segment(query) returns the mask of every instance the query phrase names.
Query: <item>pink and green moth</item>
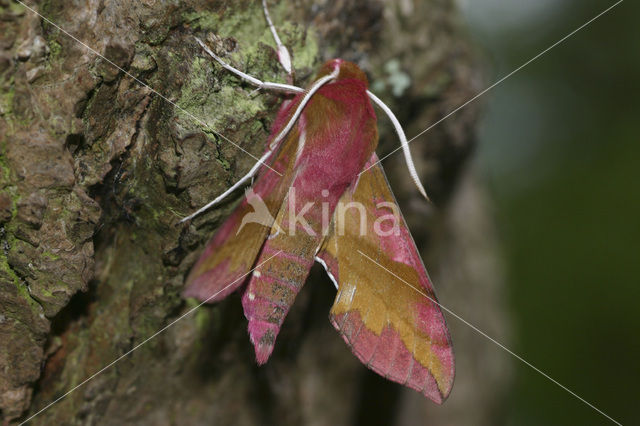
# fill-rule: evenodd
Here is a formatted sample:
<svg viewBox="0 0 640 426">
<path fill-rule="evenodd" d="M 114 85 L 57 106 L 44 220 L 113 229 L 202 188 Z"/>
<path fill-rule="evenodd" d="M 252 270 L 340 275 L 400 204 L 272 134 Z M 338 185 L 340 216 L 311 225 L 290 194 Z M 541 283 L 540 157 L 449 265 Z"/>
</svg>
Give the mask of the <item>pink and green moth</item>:
<svg viewBox="0 0 640 426">
<path fill-rule="evenodd" d="M 406 224 L 400 213 L 375 151 L 378 141 L 376 118 L 371 100 L 383 109 L 391 119 L 400 137 L 410 172 L 421 193 L 427 197 L 417 177 L 402 128 L 391 111 L 369 91 L 366 75 L 355 64 L 338 59 L 329 60 L 319 70 L 316 80 L 307 90 L 285 84 L 263 82 L 228 65 L 197 38 L 202 48 L 222 66 L 260 88 L 287 92 L 293 96 L 281 106 L 272 128 L 269 144 L 264 154 L 247 175 L 209 204 L 183 220 L 188 220 L 218 202 L 253 177 L 254 185 L 242 202 L 216 232 L 188 276 L 184 296 L 208 302 L 219 301 L 240 288 L 243 292 L 242 303 L 258 364 L 266 363 L 271 354 L 281 325 L 314 262 L 321 263 L 338 289 L 329 320 L 362 363 L 385 378 L 417 390 L 439 404 L 450 394 L 454 376 L 454 359 L 450 337 L 432 285 Z M 291 75 L 290 55 L 278 37 L 263 0 L 265 15 L 278 47 L 278 57 L 284 69 Z M 246 221 L 248 215 L 254 214 L 257 196 L 271 221 Z M 304 227 L 294 219 L 304 213 Z M 391 217 L 396 219 L 393 232 L 389 229 Z M 343 209 L 337 206 L 357 205 L 362 207 Z"/>
</svg>

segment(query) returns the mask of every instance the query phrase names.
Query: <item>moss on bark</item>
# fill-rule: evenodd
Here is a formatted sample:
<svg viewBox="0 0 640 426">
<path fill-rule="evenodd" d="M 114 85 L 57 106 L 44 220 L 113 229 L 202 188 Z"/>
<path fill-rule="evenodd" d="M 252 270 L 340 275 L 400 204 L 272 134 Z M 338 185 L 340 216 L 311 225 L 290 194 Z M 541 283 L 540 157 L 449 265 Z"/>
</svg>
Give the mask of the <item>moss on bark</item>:
<svg viewBox="0 0 640 426">
<path fill-rule="evenodd" d="M 68 2 L 49 0 L 32 6 L 149 87 L 144 86 L 14 2 L 0 1 L 0 94 L 2 249 L 0 253 L 0 340 L 4 342 L 0 354 L 0 408 L 6 422 L 34 413 L 195 306 L 179 297 L 185 275 L 210 235 L 233 208 L 233 199 L 184 226 L 176 226 L 177 220 L 218 195 L 252 166 L 255 160 L 222 138 L 221 134 L 257 157 L 262 152 L 280 97 L 265 93 L 251 95 L 252 89 L 205 58 L 192 37 L 211 37 L 215 48 L 237 67 L 267 81 L 285 81 L 258 1 Z M 392 395 L 376 407 L 368 407 L 362 393 L 372 376 L 357 362 L 325 319 L 333 296 L 325 278 L 315 273 L 289 315 L 269 365 L 256 368 L 237 296 L 215 306 L 202 307 L 144 345 L 34 419 L 33 423 L 135 424 L 207 423 L 232 424 L 347 424 L 363 415 L 377 414 L 379 420 L 392 420 L 394 406 L 412 398 L 395 386 L 375 381 L 377 388 Z M 379 95 L 393 107 L 412 135 L 471 95 L 478 81 L 466 43 L 457 26 L 452 1 L 354 3 L 297 1 L 279 2 L 270 9 L 283 40 L 292 53 L 298 85 L 308 84 L 320 62 L 336 56 L 355 61 L 369 73 Z M 429 143 L 415 143 L 411 148 L 438 208 L 425 207 L 405 181 L 393 179 L 395 191 L 418 239 L 435 260 L 441 249 L 432 230 L 444 224 L 445 211 L 473 142 L 473 108 L 458 114 L 430 136 Z M 396 145 L 391 128 L 381 119 L 382 151 Z M 392 159 L 386 165 L 390 175 L 406 177 L 405 170 Z"/>
</svg>

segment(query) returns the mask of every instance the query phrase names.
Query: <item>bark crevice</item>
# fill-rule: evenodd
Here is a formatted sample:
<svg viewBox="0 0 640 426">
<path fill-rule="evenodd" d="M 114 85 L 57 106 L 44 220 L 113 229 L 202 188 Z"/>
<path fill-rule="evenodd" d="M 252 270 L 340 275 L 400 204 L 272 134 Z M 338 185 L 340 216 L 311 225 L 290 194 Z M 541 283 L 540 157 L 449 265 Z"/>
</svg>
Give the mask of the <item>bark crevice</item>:
<svg viewBox="0 0 640 426">
<path fill-rule="evenodd" d="M 191 36 L 213 34 L 230 62 L 266 81 L 284 81 L 258 1 L 176 1 L 167 7 L 164 2 L 68 2 L 50 0 L 28 4 L 176 104 L 167 102 L 14 2 L 0 0 L 0 408 L 5 424 L 26 418 L 194 306 L 180 297 L 184 276 L 215 229 L 228 216 L 242 192 L 183 227 L 175 222 L 223 191 L 256 161 L 214 133 L 221 133 L 257 157 L 262 151 L 281 97 L 266 93 L 248 96 L 252 90 L 205 58 Z M 435 419 L 435 407 L 400 388 L 380 384 L 358 363 L 326 320 L 333 295 L 323 274 L 313 274 L 298 298 L 283 327 L 270 363 L 258 369 L 254 362 L 237 294 L 219 305 L 202 307 L 33 420 L 34 424 L 164 424 L 178 417 L 188 424 L 348 424 L 367 415 L 399 421 L 398 410 Z M 309 84 L 319 64 L 334 56 L 357 62 L 369 75 L 374 90 L 406 123 L 409 137 L 478 91 L 478 77 L 467 43 L 458 26 L 453 1 L 403 2 L 402 5 L 374 1 L 365 5 L 346 1 L 313 4 L 305 0 L 273 3 L 271 11 L 281 36 L 293 55 L 297 84 Z M 429 134 L 428 143 L 411 143 L 419 172 L 436 205 L 426 205 L 418 199 L 399 156 L 383 163 L 417 241 L 427 254 L 427 264 L 438 285 L 455 281 L 443 267 L 465 234 L 456 234 L 459 223 L 446 220 L 463 188 L 474 188 L 466 163 L 473 145 L 474 107 L 465 109 Z M 461 402 L 449 401 L 458 422 L 490 412 L 492 404 L 461 396 Z M 365 394 L 373 382 L 393 406 L 365 409 Z M 397 145 L 393 130 L 382 116 L 380 120 L 381 153 Z M 443 227 L 460 238 L 446 244 L 439 239 Z M 479 308 L 502 314 L 498 301 Z M 188 115 L 192 113 L 208 125 L 203 126 Z M 491 233 L 489 221 L 480 223 Z"/>
</svg>

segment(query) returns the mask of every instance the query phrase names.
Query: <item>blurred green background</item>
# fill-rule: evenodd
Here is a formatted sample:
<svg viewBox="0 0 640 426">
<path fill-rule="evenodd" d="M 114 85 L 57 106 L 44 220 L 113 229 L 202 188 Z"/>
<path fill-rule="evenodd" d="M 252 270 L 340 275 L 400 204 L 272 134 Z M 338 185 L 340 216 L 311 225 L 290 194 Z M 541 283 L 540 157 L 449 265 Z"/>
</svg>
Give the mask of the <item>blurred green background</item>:
<svg viewBox="0 0 640 426">
<path fill-rule="evenodd" d="M 513 348 L 524 358 L 623 424 L 640 424 L 640 160 L 640 132 L 638 103 L 640 70 L 640 3 L 627 0 L 484 96 L 484 115 L 480 126 L 479 163 L 491 195 L 507 261 L 509 284 L 508 293 L 513 321 Z M 599 0 L 561 1 L 554 0 L 459 0 L 471 35 L 487 64 L 487 85 L 491 84 L 616 2 Z M 505 405 L 509 425 L 597 425 L 613 423 L 514 358 L 515 386 Z"/>
</svg>

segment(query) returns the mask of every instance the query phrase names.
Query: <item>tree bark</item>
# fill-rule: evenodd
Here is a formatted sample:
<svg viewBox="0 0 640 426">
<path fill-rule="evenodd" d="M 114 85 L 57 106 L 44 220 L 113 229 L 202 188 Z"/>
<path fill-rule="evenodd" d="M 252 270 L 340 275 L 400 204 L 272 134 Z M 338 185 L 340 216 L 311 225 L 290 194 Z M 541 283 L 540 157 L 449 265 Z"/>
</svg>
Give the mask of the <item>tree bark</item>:
<svg viewBox="0 0 640 426">
<path fill-rule="evenodd" d="M 322 271 L 315 270 L 287 319 L 268 365 L 256 367 L 237 294 L 214 306 L 202 307 L 172 323 L 197 305 L 180 297 L 184 279 L 208 239 L 242 196 L 242 192 L 186 225 L 177 225 L 178 220 L 220 194 L 256 161 L 226 139 L 259 158 L 281 98 L 270 93 L 249 94 L 253 90 L 205 57 L 192 36 L 211 37 L 217 50 L 239 68 L 264 80 L 285 81 L 258 1 L 30 1 L 28 5 L 52 21 L 45 20 L 14 2 L 0 0 L 0 111 L 1 159 L 0 212 L 2 248 L 0 252 L 0 408 L 5 424 L 26 419 L 62 396 L 66 396 L 30 421 L 34 424 L 348 424 L 352 423 L 395 424 L 491 424 L 508 371 L 491 357 L 494 350 L 449 316 L 458 363 L 458 377 L 451 399 L 439 408 L 416 393 L 380 379 L 359 363 L 326 320 L 334 293 Z M 308 85 L 320 63 L 335 56 L 356 62 L 369 74 L 372 88 L 396 111 L 411 137 L 475 94 L 481 81 L 451 0 L 354 2 L 297 0 L 274 3 L 270 10 L 281 36 L 293 55 L 297 85 Z M 488 333 L 504 337 L 507 331 L 500 297 L 502 284 L 491 220 L 487 217 L 483 193 L 467 160 L 473 146 L 476 109 L 471 105 L 411 144 L 414 157 L 433 204 L 419 200 L 398 154 L 384 162 L 397 197 L 430 270 L 443 304 L 457 307 L 471 319 L 485 318 Z M 389 152 L 398 142 L 384 116 L 380 115 L 381 153 Z M 143 342 L 139 348 L 85 383 L 89 377 Z M 105 56 L 98 57 L 78 40 Z"/>
</svg>

